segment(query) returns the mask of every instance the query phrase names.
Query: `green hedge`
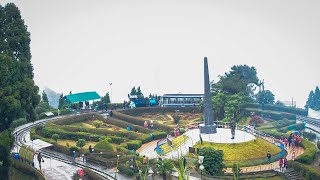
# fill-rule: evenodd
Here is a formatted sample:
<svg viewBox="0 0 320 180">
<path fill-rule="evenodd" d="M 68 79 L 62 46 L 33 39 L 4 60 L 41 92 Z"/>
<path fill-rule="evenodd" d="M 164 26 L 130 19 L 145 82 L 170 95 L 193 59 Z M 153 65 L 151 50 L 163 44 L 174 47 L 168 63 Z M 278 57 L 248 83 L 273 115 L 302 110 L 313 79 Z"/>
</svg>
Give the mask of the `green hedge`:
<svg viewBox="0 0 320 180">
<path fill-rule="evenodd" d="M 47 127 L 43 127 L 42 132 L 41 130 L 40 135 L 46 138 L 51 138 L 53 134 L 58 134 L 60 137 L 60 139 L 68 139 L 77 141 L 79 139 L 84 139 L 87 141 L 91 141 L 98 142 L 101 137 L 101 136 L 90 133 L 80 132 L 71 132 L 58 128 L 53 128 L 49 126 Z"/>
<path fill-rule="evenodd" d="M 287 134 L 283 133 L 276 131 L 278 130 L 272 129 L 264 129 L 259 131 L 262 132 L 266 134 L 270 135 L 278 139 L 282 138 L 281 137 L 281 136 L 289 138 L 288 137 L 290 136 Z"/>
<path fill-rule="evenodd" d="M 319 171 L 308 165 L 305 165 L 301 163 L 290 160 L 289 162 L 288 160 L 288 167 L 292 168 L 300 174 L 306 179 L 309 180 L 313 180 L 320 179 L 320 171 Z"/>
<path fill-rule="evenodd" d="M 315 158 L 317 151 L 317 149 L 315 145 L 311 142 L 305 139 L 302 139 L 301 145 L 305 150 L 305 151 L 302 155 L 298 156 L 295 160 L 296 161 L 307 164 L 311 164 Z"/>
<path fill-rule="evenodd" d="M 276 121 L 272 122 L 272 125 L 275 127 L 279 128 L 291 125 L 296 123 L 296 121 L 294 120 L 283 119 L 283 120 Z"/>
<path fill-rule="evenodd" d="M 108 138 L 111 138 L 111 143 L 118 144 L 120 144 L 125 141 L 125 139 L 120 137 L 114 136 L 108 136 Z"/>
<path fill-rule="evenodd" d="M 299 115 L 306 116 L 308 115 L 308 111 L 304 109 L 299 108 L 295 108 L 291 107 L 282 106 L 266 104 L 264 106 L 264 110 L 268 110 L 275 111 L 283 112 Z M 251 103 L 253 104 L 247 104 L 243 106 L 246 108 L 251 108 L 260 109 L 263 107 L 259 104 L 255 104 Z"/>
<path fill-rule="evenodd" d="M 140 140 L 132 140 L 134 141 L 130 141 L 126 142 L 127 145 L 129 150 L 136 150 L 141 147 L 142 143 L 142 141 Z"/>
<path fill-rule="evenodd" d="M 146 120 L 141 118 L 135 117 L 120 113 L 121 112 L 114 112 L 113 115 L 114 117 L 124 121 L 126 121 L 130 123 L 138 125 L 143 127 L 144 123 Z M 154 128 L 157 129 L 158 129 L 168 132 L 172 130 L 173 129 L 169 126 L 161 124 L 155 121 L 154 122 Z M 148 120 L 146 121 L 150 121 L 152 120 Z"/>
<path fill-rule="evenodd" d="M 201 107 L 144 107 L 142 108 L 137 108 L 121 110 L 120 112 L 127 115 L 134 116 L 139 116 L 144 113 L 175 113 L 177 109 L 180 112 L 199 113 L 203 113 L 202 112 L 200 108 Z"/>
<path fill-rule="evenodd" d="M 27 174 L 33 177 L 38 180 L 45 180 L 45 179 L 41 172 L 34 168 L 30 165 L 24 162 L 17 160 L 13 158 L 10 158 L 12 163 L 11 164 L 13 167 L 22 172 L 25 174 Z"/>
<path fill-rule="evenodd" d="M 317 137 L 318 136 L 314 133 L 310 132 L 304 132 L 302 133 L 303 137 L 304 138 L 305 138 L 311 141 L 314 141 Z"/>
<path fill-rule="evenodd" d="M 75 116 L 69 117 L 65 117 L 55 121 L 54 123 L 60 125 L 68 125 L 76 123 L 80 123 L 88 120 L 92 120 L 96 118 L 94 117 L 97 117 L 97 114 L 95 113 L 86 113 L 88 114 L 83 114 Z"/>
<path fill-rule="evenodd" d="M 300 130 L 304 129 L 304 123 L 297 123 L 299 124 L 294 124 L 289 126 L 283 127 L 279 129 L 280 132 L 284 132 L 284 133 L 291 130 Z"/>
<path fill-rule="evenodd" d="M 262 116 L 262 117 L 271 119 L 272 120 L 281 120 L 283 119 L 296 120 L 296 115 L 287 113 L 280 112 L 268 111 L 264 111 L 259 109 L 245 108 L 244 111 L 249 114 L 252 113 L 254 113 L 256 115 Z"/>
<path fill-rule="evenodd" d="M 133 131 L 136 131 L 144 133 L 151 133 L 152 131 L 152 130 L 144 128 L 143 126 L 137 125 L 136 124 L 115 118 L 108 117 L 106 121 L 105 119 L 104 122 L 110 124 L 120 127 L 125 128 L 125 129 L 130 126 L 131 127 L 133 128 Z"/>
</svg>

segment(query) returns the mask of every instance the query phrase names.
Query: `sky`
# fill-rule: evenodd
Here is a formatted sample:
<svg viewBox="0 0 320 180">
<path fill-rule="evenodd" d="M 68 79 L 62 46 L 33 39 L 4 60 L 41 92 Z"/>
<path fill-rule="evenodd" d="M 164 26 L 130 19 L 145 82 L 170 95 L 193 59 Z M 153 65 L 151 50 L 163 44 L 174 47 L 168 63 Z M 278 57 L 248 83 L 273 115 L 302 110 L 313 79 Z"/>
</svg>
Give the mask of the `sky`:
<svg viewBox="0 0 320 180">
<path fill-rule="evenodd" d="M 159 1 L 151 0 L 98 0 L 94 1 L 74 0 L 0 0 L 2 5 L 8 2 L 14 2 L 19 8 L 31 35 L 31 50 L 36 84 L 41 88 L 48 87 L 56 92 L 67 93 L 71 92 L 96 91 L 102 96 L 107 92 L 112 93 L 112 102 L 123 102 L 133 86 L 141 86 L 142 92 L 146 95 L 152 93 L 160 95 L 168 93 L 203 93 L 203 58 L 208 56 L 210 79 L 217 81 L 219 76 L 228 71 L 232 65 L 246 64 L 257 68 L 258 77 L 265 80 L 265 88 L 273 92 L 277 100 L 289 100 L 294 99 L 299 107 L 303 107 L 311 90 L 320 85 L 320 20 L 320 1 L 316 0 L 303 1 L 299 0 L 232 0 L 228 1 L 216 0 L 163 0 Z"/>
</svg>

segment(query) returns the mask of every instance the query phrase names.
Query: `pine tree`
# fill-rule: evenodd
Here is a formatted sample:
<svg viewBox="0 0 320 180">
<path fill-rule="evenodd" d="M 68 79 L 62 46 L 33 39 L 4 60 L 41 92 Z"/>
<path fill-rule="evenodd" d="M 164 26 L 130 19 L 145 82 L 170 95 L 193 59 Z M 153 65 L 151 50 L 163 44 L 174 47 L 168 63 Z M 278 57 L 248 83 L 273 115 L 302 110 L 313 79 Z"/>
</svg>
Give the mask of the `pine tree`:
<svg viewBox="0 0 320 180">
<path fill-rule="evenodd" d="M 62 92 L 59 99 L 59 104 L 58 109 L 61 109 L 65 104 L 65 102 L 64 97 Z"/>
<path fill-rule="evenodd" d="M 44 102 L 49 103 L 49 101 L 47 95 L 43 89 L 42 96 L 43 103 Z"/>
</svg>

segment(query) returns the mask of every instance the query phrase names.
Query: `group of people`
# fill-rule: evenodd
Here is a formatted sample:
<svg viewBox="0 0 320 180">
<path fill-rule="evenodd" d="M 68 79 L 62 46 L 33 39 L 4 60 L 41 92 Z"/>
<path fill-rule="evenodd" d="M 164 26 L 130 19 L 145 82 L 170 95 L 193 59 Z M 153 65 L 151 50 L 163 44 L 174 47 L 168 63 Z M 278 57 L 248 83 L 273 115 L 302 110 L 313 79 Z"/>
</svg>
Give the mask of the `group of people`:
<svg viewBox="0 0 320 180">
<path fill-rule="evenodd" d="M 289 148 L 291 147 L 294 152 L 296 146 L 300 146 L 302 141 L 302 137 L 298 134 L 294 134 L 292 132 L 288 138 L 284 138 L 284 140 L 282 136 L 281 139 L 283 142 L 285 146 L 285 148 Z"/>
</svg>

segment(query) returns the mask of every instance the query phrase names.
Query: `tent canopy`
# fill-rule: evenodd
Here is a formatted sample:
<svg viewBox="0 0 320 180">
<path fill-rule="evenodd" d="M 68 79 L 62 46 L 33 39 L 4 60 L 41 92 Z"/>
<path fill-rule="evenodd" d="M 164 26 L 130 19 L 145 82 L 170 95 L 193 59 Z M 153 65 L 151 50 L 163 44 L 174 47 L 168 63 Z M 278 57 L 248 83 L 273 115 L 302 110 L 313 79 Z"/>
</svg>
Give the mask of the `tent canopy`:
<svg viewBox="0 0 320 180">
<path fill-rule="evenodd" d="M 74 94 L 67 95 L 65 96 L 66 100 L 70 103 L 82 102 L 92 100 L 101 99 L 101 97 L 97 92 L 93 91 L 94 92 L 86 92 Z"/>
</svg>

